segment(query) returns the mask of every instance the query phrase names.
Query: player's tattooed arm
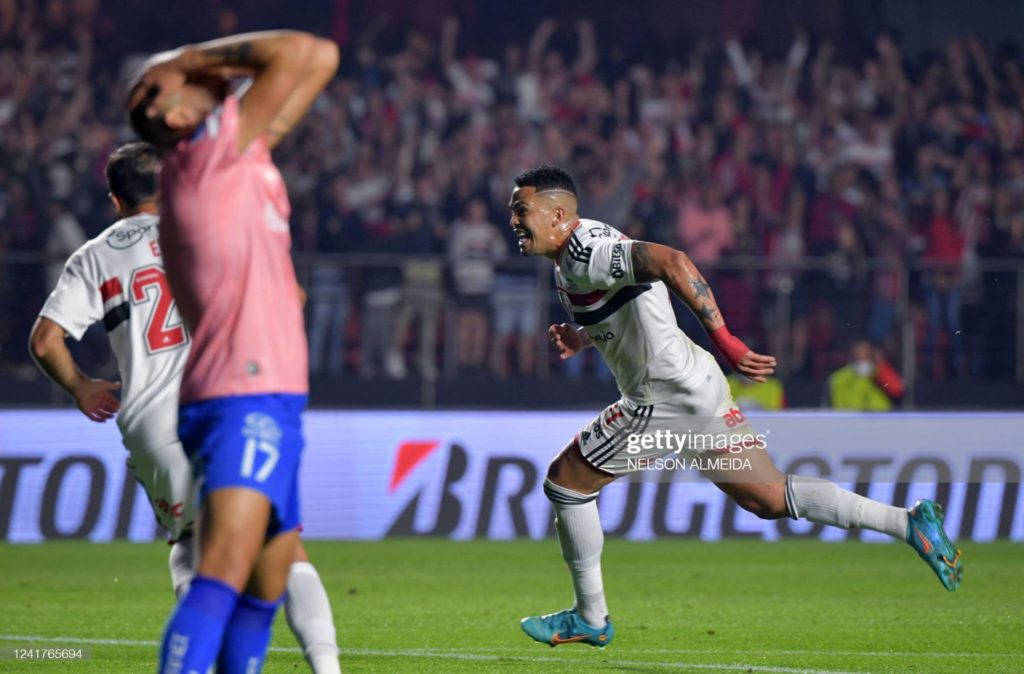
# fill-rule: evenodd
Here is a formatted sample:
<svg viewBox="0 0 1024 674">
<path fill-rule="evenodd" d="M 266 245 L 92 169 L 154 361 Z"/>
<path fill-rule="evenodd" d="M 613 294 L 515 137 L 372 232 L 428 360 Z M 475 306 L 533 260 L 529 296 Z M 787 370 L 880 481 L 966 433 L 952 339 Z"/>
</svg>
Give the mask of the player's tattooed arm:
<svg viewBox="0 0 1024 674">
<path fill-rule="evenodd" d="M 252 61 L 252 43 L 248 39 L 236 44 L 230 44 L 210 50 L 208 57 L 217 64 L 229 66 L 250 66 L 254 65 Z"/>
<path fill-rule="evenodd" d="M 692 310 L 709 332 L 723 326 L 724 321 L 711 288 L 687 254 L 662 245 L 638 241 L 631 246 L 631 258 L 635 278 L 638 284 L 661 281 Z"/>
<path fill-rule="evenodd" d="M 197 52 L 193 57 L 203 64 L 201 69 L 223 75 L 246 73 L 254 76 L 253 82 L 241 99 L 238 139 L 240 151 L 254 138 L 264 133 L 268 144 L 272 148 L 299 123 L 313 102 L 336 72 L 339 60 L 338 47 L 333 41 L 294 31 L 269 31 L 237 35 L 209 42 L 185 50 Z"/>
</svg>

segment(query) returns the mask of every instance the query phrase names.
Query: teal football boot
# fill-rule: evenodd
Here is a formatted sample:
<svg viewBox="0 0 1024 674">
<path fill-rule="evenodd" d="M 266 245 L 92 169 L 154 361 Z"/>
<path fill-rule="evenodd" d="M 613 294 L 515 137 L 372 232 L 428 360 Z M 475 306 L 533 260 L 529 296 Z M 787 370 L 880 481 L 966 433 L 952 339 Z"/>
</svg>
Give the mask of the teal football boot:
<svg viewBox="0 0 1024 674">
<path fill-rule="evenodd" d="M 941 506 L 931 500 L 925 499 L 916 502 L 909 512 L 906 540 L 932 568 L 945 588 L 950 591 L 956 590 L 962 581 L 963 571 L 961 560 L 961 551 L 952 544 L 943 528 L 943 512 Z"/>
<path fill-rule="evenodd" d="M 614 629 L 610 620 L 606 619 L 606 624 L 602 627 L 595 627 L 585 623 L 574 608 L 542 616 L 525 617 L 519 624 L 526 634 L 538 642 L 554 646 L 567 643 L 582 643 L 601 648 L 609 644 L 614 637 Z"/>
</svg>

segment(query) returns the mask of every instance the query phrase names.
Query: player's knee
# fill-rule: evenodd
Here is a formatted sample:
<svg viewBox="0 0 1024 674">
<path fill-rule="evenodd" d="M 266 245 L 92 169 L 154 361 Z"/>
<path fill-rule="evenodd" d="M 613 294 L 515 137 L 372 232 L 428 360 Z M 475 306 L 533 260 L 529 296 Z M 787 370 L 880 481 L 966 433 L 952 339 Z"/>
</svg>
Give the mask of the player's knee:
<svg viewBox="0 0 1024 674">
<path fill-rule="evenodd" d="M 547 478 L 554 482 L 559 483 L 573 473 L 573 467 L 578 451 L 579 451 L 575 441 L 570 444 L 552 460 L 548 467 Z"/>
<path fill-rule="evenodd" d="M 558 482 L 560 476 L 564 470 L 564 458 L 562 453 L 549 463 L 546 475 L 547 479 Z"/>
<path fill-rule="evenodd" d="M 238 589 L 245 587 L 255 565 L 257 556 L 245 546 L 234 544 L 230 541 L 204 541 L 205 546 L 201 549 L 198 570 L 199 575 L 216 578 Z"/>
</svg>

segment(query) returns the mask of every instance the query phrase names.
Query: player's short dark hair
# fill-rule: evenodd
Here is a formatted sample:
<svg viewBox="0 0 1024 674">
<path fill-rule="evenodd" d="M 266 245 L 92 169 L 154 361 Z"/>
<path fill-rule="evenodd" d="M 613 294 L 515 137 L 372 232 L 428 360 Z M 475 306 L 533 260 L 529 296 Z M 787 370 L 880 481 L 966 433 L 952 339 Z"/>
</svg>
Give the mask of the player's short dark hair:
<svg viewBox="0 0 1024 674">
<path fill-rule="evenodd" d="M 555 166 L 544 165 L 522 172 L 514 178 L 514 184 L 518 187 L 534 187 L 537 192 L 557 189 L 564 190 L 573 194 L 577 194 L 575 183 L 571 175 L 565 170 Z"/>
<path fill-rule="evenodd" d="M 158 191 L 158 171 L 160 159 L 160 151 L 150 143 L 135 142 L 120 146 L 109 156 L 105 169 L 105 175 L 110 192 L 120 200 L 129 208 L 134 208 L 145 202 L 155 199 Z"/>
<path fill-rule="evenodd" d="M 167 125 L 162 115 L 158 115 L 151 117 L 147 115 L 147 110 L 159 93 L 159 87 L 153 86 L 148 89 L 140 101 L 129 110 L 129 122 L 135 133 L 143 140 L 161 149 L 170 149 L 180 140 L 181 132 Z"/>
</svg>

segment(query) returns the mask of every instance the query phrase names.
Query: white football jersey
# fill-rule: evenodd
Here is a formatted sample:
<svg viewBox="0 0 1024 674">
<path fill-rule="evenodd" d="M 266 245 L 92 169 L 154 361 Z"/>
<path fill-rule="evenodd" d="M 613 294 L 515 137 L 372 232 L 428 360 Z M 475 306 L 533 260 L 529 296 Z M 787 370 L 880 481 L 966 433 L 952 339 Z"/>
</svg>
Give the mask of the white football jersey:
<svg viewBox="0 0 1024 674">
<path fill-rule="evenodd" d="M 178 312 L 167 284 L 158 242 L 159 220 L 156 215 L 140 214 L 116 222 L 97 237 L 87 242 L 68 259 L 57 285 L 47 300 L 40 314 L 56 323 L 78 341 L 89 326 L 102 320 L 118 363 L 121 380 L 121 405 L 117 421 L 127 447 L 157 449 L 177 440 L 176 411 L 181 378 L 188 351 L 189 335 Z"/>
<path fill-rule="evenodd" d="M 581 219 L 560 252 L 555 269 L 555 281 L 560 302 L 576 324 L 582 326 L 612 372 L 624 398 L 645 405 L 667 400 L 702 384 L 712 359 L 679 328 L 666 285 L 661 282 L 637 284 L 634 276 L 631 258 L 633 241 L 609 225 L 593 220 Z"/>
</svg>

